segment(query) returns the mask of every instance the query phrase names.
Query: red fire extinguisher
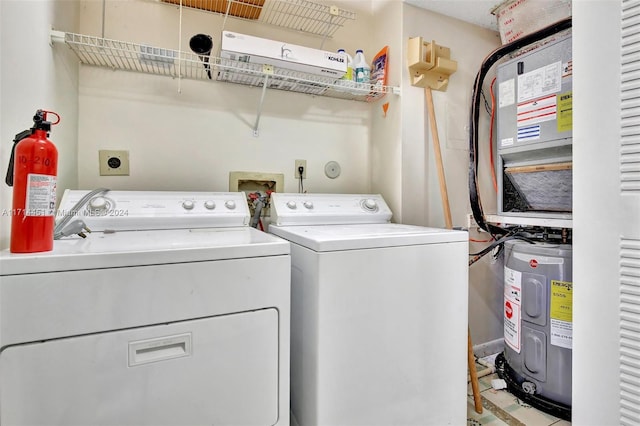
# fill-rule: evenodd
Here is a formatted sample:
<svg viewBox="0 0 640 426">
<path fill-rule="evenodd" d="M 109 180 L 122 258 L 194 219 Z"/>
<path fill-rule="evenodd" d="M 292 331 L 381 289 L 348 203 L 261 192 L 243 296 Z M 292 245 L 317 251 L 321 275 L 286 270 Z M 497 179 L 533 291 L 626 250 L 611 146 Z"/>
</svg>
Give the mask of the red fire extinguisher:
<svg viewBox="0 0 640 426">
<path fill-rule="evenodd" d="M 60 115 L 52 111 L 38 110 L 33 118 L 34 125 L 30 130 L 26 130 L 16 135 L 6 177 L 6 184 L 14 187 L 12 213 L 10 247 L 11 253 L 29 253 L 49 251 L 53 249 L 53 239 L 54 235 L 58 153 L 56 147 L 48 138 L 51 126 L 60 123 Z M 58 119 L 54 122 L 47 121 L 47 114 L 52 114 Z"/>
</svg>

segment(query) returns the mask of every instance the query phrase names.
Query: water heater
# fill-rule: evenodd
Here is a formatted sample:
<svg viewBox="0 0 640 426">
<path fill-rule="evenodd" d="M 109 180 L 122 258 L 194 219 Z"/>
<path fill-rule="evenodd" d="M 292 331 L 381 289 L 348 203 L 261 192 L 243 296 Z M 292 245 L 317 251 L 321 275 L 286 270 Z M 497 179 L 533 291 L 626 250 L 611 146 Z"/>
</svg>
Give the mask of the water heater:
<svg viewBox="0 0 640 426">
<path fill-rule="evenodd" d="M 573 292 L 572 271 L 572 245 L 541 243 L 532 244 L 524 241 L 512 240 L 505 243 L 504 262 L 504 329 L 505 349 L 502 356 L 506 362 L 503 373 L 511 391 L 533 405 L 559 417 L 569 419 L 571 410 L 572 356 L 572 296 Z"/>
</svg>

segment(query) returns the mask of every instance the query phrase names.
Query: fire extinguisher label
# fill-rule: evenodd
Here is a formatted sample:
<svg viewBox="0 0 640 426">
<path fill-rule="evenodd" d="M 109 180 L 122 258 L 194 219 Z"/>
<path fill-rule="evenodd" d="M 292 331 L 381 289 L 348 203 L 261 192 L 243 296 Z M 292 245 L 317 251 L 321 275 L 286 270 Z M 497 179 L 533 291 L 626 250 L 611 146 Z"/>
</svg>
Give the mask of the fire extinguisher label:
<svg viewBox="0 0 640 426">
<path fill-rule="evenodd" d="M 57 178 L 56 176 L 37 174 L 28 174 L 25 207 L 25 212 L 26 216 L 53 216 L 55 211 Z"/>
</svg>

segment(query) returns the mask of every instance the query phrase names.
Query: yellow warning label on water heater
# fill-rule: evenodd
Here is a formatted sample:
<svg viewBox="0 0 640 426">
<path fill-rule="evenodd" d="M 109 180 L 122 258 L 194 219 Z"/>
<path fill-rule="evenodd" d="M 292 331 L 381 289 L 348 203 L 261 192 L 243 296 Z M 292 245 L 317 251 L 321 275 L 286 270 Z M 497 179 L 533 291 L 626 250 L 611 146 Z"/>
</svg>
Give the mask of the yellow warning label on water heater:
<svg viewBox="0 0 640 426">
<path fill-rule="evenodd" d="M 572 91 L 564 93 L 557 95 L 557 131 L 560 132 L 568 131 L 572 130 Z"/>
<path fill-rule="evenodd" d="M 550 318 L 567 322 L 572 322 L 572 289 L 573 285 L 572 282 L 568 282 L 552 280 L 551 283 Z"/>
</svg>

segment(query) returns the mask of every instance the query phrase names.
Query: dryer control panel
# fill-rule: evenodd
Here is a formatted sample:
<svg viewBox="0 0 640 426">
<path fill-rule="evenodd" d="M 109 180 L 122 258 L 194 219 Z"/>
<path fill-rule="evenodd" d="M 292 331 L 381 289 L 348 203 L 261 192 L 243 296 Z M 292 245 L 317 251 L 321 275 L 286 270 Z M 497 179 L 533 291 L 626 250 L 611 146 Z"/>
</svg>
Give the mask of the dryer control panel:
<svg viewBox="0 0 640 426">
<path fill-rule="evenodd" d="M 271 214 L 272 224 L 279 225 L 311 225 L 334 224 L 379 223 L 391 222 L 392 212 L 380 194 L 310 194 L 288 193 L 271 193 Z"/>
<path fill-rule="evenodd" d="M 244 192 L 191 192 L 169 191 L 113 191 L 107 190 L 91 194 L 92 191 L 80 190 L 66 190 L 58 208 L 56 220 L 82 219 L 92 231 L 208 228 L 242 226 L 249 226 L 249 211 Z"/>
</svg>

